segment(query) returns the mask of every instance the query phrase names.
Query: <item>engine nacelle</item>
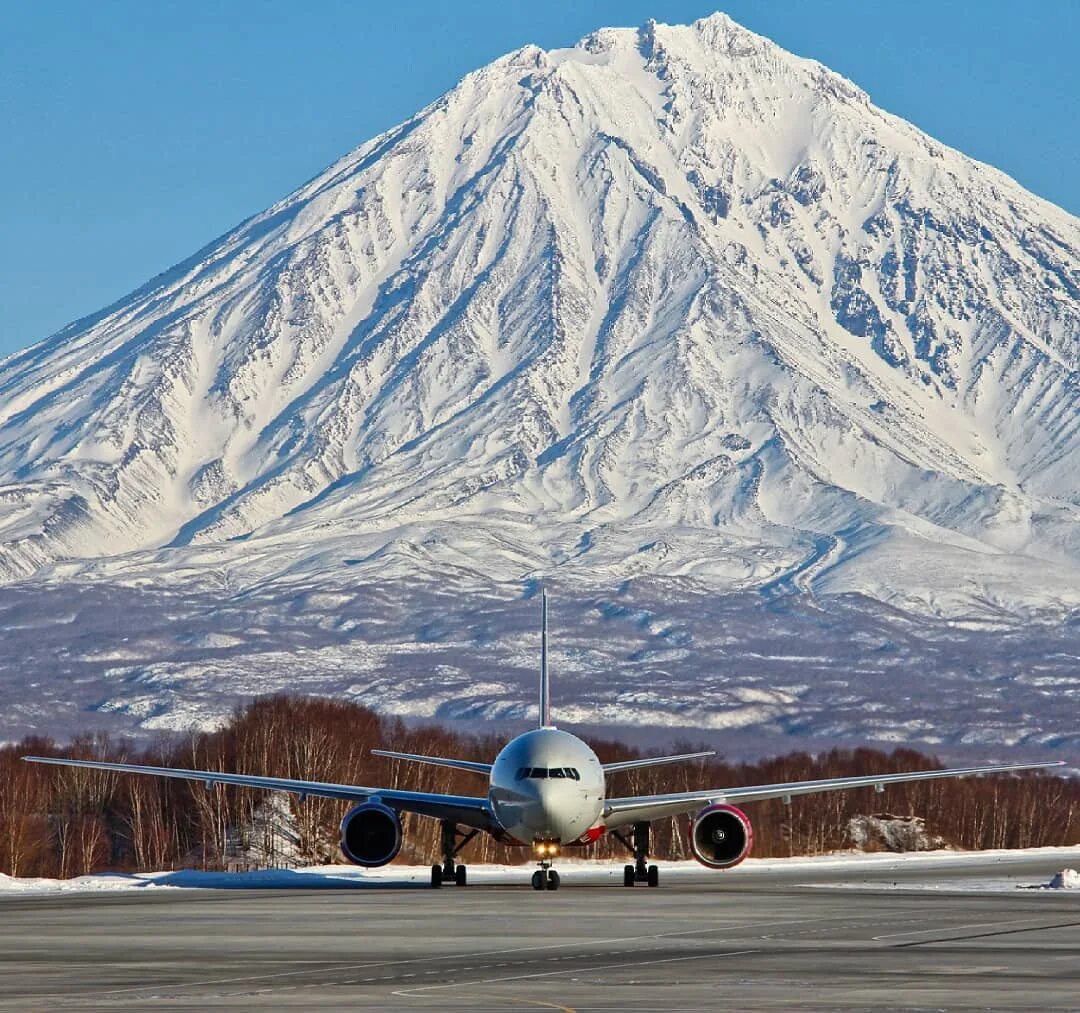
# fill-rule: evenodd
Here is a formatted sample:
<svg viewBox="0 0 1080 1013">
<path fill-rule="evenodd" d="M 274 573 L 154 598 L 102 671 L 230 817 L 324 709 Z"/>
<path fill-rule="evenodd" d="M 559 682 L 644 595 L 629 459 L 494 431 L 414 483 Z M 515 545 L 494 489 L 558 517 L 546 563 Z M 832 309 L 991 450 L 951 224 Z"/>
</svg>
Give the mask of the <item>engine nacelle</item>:
<svg viewBox="0 0 1080 1013">
<path fill-rule="evenodd" d="M 732 805 L 718 804 L 704 809 L 694 818 L 690 830 L 691 850 L 698 861 L 709 868 L 720 869 L 732 867 L 740 863 L 750 852 L 753 841 L 752 825 L 745 813 Z"/>
<path fill-rule="evenodd" d="M 380 867 L 392 861 L 399 852 L 403 838 L 401 822 L 398 813 L 386 806 L 376 802 L 368 802 L 352 808 L 343 818 L 340 829 L 340 847 L 345 857 L 354 864 L 366 867 Z"/>
</svg>

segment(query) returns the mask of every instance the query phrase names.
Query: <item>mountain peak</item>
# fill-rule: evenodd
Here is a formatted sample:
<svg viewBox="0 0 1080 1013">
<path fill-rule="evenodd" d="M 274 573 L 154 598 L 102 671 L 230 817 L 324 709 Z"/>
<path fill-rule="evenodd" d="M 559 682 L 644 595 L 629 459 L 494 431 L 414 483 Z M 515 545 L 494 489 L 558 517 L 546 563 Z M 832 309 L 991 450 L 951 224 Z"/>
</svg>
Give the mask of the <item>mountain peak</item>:
<svg viewBox="0 0 1080 1013">
<path fill-rule="evenodd" d="M 475 72 L 418 115 L 361 146 L 299 189 L 117 305 L 0 365 L 0 571 L 6 578 L 118 569 L 162 559 L 184 568 L 225 565 L 280 575 L 346 566 L 382 574 L 388 564 L 516 579 L 557 569 L 593 580 L 621 580 L 638 573 L 691 576 L 713 587 L 856 592 L 938 608 L 965 608 L 972 602 L 1073 603 L 1080 555 L 1076 359 L 1080 333 L 1080 231 L 1076 220 L 870 104 L 856 86 L 814 62 L 795 57 L 718 13 L 689 25 L 597 30 L 568 51 L 527 46 Z"/>
<path fill-rule="evenodd" d="M 701 37 L 704 43 L 712 48 L 727 49 L 736 46 L 736 52 L 729 55 L 740 55 L 742 47 L 751 46 L 755 48 L 767 47 L 779 49 L 775 43 L 743 26 L 724 12 L 719 10 L 694 22 L 689 27 Z"/>
</svg>

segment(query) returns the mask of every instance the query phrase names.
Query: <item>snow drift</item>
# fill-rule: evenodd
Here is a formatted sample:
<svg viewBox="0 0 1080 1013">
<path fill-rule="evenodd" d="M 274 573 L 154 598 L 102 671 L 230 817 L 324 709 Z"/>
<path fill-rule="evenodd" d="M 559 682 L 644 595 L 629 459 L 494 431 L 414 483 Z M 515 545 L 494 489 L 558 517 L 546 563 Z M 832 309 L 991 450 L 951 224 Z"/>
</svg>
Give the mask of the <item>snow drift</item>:
<svg viewBox="0 0 1080 1013">
<path fill-rule="evenodd" d="M 1064 869 L 1055 874 L 1047 885 L 1049 889 L 1080 889 L 1080 873 L 1075 869 Z"/>
</svg>

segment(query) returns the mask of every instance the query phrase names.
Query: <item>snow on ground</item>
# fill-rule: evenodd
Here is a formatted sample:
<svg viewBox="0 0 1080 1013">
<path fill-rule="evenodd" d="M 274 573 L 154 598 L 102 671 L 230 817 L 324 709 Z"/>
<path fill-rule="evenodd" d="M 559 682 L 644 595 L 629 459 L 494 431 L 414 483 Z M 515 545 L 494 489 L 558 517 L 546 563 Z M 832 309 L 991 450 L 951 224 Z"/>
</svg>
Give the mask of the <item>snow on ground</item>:
<svg viewBox="0 0 1080 1013">
<path fill-rule="evenodd" d="M 1051 889 L 1080 889 L 1080 870 L 1071 869 L 1064 869 L 1053 877 L 1047 887 Z"/>
<path fill-rule="evenodd" d="M 971 852 L 945 850 L 904 854 L 845 852 L 813 857 L 749 859 L 734 869 L 710 873 L 695 861 L 665 862 L 662 866 L 662 878 L 717 876 L 720 883 L 725 879 L 805 873 L 812 885 L 946 890 L 1080 889 L 1080 873 L 1070 867 L 1053 877 L 1059 888 L 1046 881 L 1046 876 L 1007 876 L 1008 867 L 1039 859 L 1049 868 L 1080 864 L 1080 846 L 1068 848 L 1041 848 Z M 158 889 L 284 889 L 399 888 L 429 885 L 430 866 L 392 865 L 373 870 L 344 865 L 328 865 L 298 869 L 275 869 L 238 873 L 180 870 L 145 873 L 105 873 L 68 879 L 16 878 L 0 874 L 0 897 Z M 579 860 L 561 861 L 556 865 L 564 884 L 599 885 L 622 882 L 622 863 Z M 533 862 L 519 865 L 469 865 L 469 879 L 472 884 L 501 885 L 526 885 L 532 872 Z M 906 878 L 891 882 L 886 880 L 811 882 L 820 876 L 832 877 L 846 869 L 877 876 L 895 870 Z M 1001 875 L 971 876 L 974 869 L 1000 867 Z M 941 873 L 956 870 L 957 879 L 941 878 Z M 909 878 L 921 871 L 932 877 L 925 880 Z"/>
<path fill-rule="evenodd" d="M 838 889 L 873 888 L 909 891 L 960 892 L 985 892 L 996 893 L 1020 890 L 1051 893 L 1064 889 L 1073 889 L 1079 881 L 1075 878 L 1079 875 L 1075 870 L 1069 869 L 1056 873 L 1048 882 L 1045 877 L 1019 876 L 1003 876 L 980 878 L 967 877 L 954 879 L 946 878 L 929 880 L 899 880 L 886 884 L 875 881 L 841 881 L 811 884 L 818 887 Z M 1066 885 L 1061 886 L 1064 876 Z"/>
<path fill-rule="evenodd" d="M 555 720 L 591 734 L 667 747 L 681 738 L 711 746 L 731 760 L 835 745 L 916 744 L 946 760 L 1069 759 L 1080 751 L 1075 702 L 1080 698 L 1080 620 L 1040 623 L 1029 617 L 1002 618 L 990 628 L 961 628 L 956 622 L 907 613 L 860 598 L 766 598 L 754 592 L 705 594 L 693 581 L 640 579 L 618 588 L 556 583 L 551 589 L 552 666 Z M 78 728 L 152 740 L 160 731 L 215 727 L 254 695 L 284 691 L 343 698 L 398 716 L 515 734 L 533 719 L 539 646 L 535 585 L 492 584 L 469 591 L 430 579 L 352 584 L 348 578 L 263 586 L 233 597 L 181 587 L 162 572 L 155 586 L 52 584 L 0 587 L 0 700 L 0 739 L 16 740 L 29 732 L 67 739 Z"/>
</svg>

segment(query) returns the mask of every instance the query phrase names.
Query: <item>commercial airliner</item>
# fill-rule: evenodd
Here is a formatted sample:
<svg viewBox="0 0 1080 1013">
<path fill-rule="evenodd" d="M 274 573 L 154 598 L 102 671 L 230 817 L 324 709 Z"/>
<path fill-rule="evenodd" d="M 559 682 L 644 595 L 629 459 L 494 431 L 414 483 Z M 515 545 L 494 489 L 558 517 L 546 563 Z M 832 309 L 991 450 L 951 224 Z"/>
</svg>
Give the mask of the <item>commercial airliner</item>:
<svg viewBox="0 0 1080 1013">
<path fill-rule="evenodd" d="M 505 843 L 530 847 L 539 866 L 531 878 L 534 890 L 556 890 L 560 876 L 552 866 L 563 848 L 588 845 L 610 832 L 634 857 L 624 868 L 624 886 L 659 886 L 658 866 L 649 863 L 651 822 L 691 813 L 689 841 L 694 858 L 713 870 L 736 866 L 751 852 L 753 834 L 751 820 L 737 805 L 778 797 L 788 803 L 796 796 L 868 786 L 882 792 L 888 784 L 1058 766 L 1065 762 L 1013 764 L 863 776 L 741 787 L 725 786 L 705 790 L 634 797 L 607 797 L 606 776 L 617 771 L 695 760 L 714 754 L 707 752 L 603 763 L 583 740 L 551 724 L 547 635 L 547 594 L 542 596 L 539 726 L 511 740 L 491 763 L 373 750 L 376 755 L 470 771 L 489 781 L 486 795 L 459 796 L 241 774 L 60 758 L 26 756 L 26 761 L 200 781 L 208 788 L 222 784 L 315 796 L 342 799 L 357 803 L 345 814 L 340 827 L 340 847 L 346 859 L 363 867 L 378 867 L 393 861 L 403 844 L 402 813 L 413 813 L 441 821 L 441 861 L 431 866 L 431 886 L 467 885 L 467 866 L 455 862 L 463 847 L 481 832 Z"/>
</svg>

